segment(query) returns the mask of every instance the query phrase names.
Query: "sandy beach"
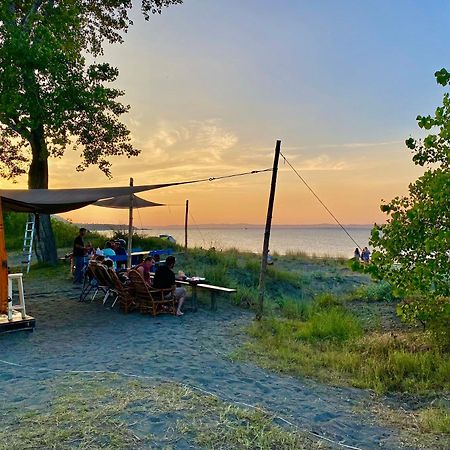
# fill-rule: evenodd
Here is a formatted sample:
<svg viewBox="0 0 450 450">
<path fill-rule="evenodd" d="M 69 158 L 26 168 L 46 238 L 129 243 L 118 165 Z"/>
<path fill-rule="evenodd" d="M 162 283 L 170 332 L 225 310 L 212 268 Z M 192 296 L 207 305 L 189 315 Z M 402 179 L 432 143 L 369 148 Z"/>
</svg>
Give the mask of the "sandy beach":
<svg viewBox="0 0 450 450">
<path fill-rule="evenodd" d="M 182 318 L 171 316 L 150 317 L 138 314 L 125 315 L 116 310 L 105 308 L 97 301 L 90 303 L 78 303 L 79 289 L 72 286 L 68 280 L 56 280 L 33 277 L 25 281 L 29 313 L 37 319 L 37 326 L 34 332 L 18 333 L 0 336 L 1 360 L 0 384 L 4 404 L 2 414 L 6 417 L 14 411 L 22 410 L 45 409 L 52 399 L 51 386 L 64 376 L 76 374 L 89 380 L 98 375 L 93 373 L 118 374 L 121 378 L 138 379 L 150 384 L 172 382 L 208 392 L 231 404 L 258 406 L 279 417 L 278 422 L 284 426 L 289 426 L 283 419 L 291 423 L 294 428 L 319 435 L 338 443 L 364 449 L 395 449 L 401 446 L 396 431 L 380 425 L 367 413 L 355 412 L 372 399 L 370 393 L 359 389 L 331 387 L 309 380 L 302 380 L 270 373 L 251 364 L 233 361 L 229 356 L 246 338 L 241 329 L 253 319 L 252 313 L 227 304 L 225 299 L 220 299 L 218 311 L 212 313 L 205 302 L 196 314 L 187 312 Z M 173 419 L 170 414 L 155 425 L 149 416 L 134 433 L 152 430 L 163 435 Z M 191 441 L 179 440 L 171 447 L 165 447 L 154 442 L 157 448 L 198 448 Z M 343 448 L 320 438 L 322 448 Z M 11 448 L 3 442 L 0 448 Z M 105 383 L 115 383 L 114 379 Z"/>
</svg>

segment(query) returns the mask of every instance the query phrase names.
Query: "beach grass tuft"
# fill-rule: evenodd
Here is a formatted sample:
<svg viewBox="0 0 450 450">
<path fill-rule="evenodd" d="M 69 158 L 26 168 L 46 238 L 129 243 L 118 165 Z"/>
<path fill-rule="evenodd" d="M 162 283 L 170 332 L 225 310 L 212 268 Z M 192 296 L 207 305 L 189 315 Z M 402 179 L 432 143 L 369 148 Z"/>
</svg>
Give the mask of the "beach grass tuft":
<svg viewBox="0 0 450 450">
<path fill-rule="evenodd" d="M 270 317 L 254 323 L 247 330 L 252 339 L 241 347 L 234 356 L 240 359 L 249 360 L 269 369 L 298 376 L 311 376 L 325 382 L 371 389 L 381 394 L 388 392 L 404 392 L 412 394 L 424 394 L 450 390 L 450 359 L 447 354 L 440 352 L 429 337 L 419 332 L 385 333 L 373 332 L 365 335 L 357 319 L 350 313 L 338 308 L 332 308 L 328 310 L 310 313 L 308 318 L 287 319 L 282 317 Z"/>
</svg>

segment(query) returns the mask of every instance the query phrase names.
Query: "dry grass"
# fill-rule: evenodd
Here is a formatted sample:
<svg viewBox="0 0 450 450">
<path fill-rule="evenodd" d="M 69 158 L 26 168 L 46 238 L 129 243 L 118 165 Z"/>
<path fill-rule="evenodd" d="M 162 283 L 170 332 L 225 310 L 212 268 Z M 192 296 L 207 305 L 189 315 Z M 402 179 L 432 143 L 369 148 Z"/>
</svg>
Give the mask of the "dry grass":
<svg viewBox="0 0 450 450">
<path fill-rule="evenodd" d="M 399 436 L 399 441 L 409 448 L 420 449 L 447 450 L 450 446 L 450 408 L 443 403 L 414 410 L 407 410 L 403 408 L 393 407 L 381 402 L 374 402 L 374 403 L 362 406 L 354 412 L 358 413 L 369 410 L 381 423 L 387 426 L 394 427 L 398 430 Z"/>
<path fill-rule="evenodd" d="M 198 393 L 187 387 L 172 383 L 150 385 L 139 380 L 130 381 L 116 375 L 65 375 L 45 383 L 52 397 L 48 405 L 27 411 L 5 407 L 0 434 L 0 449 L 19 450 L 40 448 L 51 449 L 95 449 L 106 448 L 114 450 L 125 449 L 172 448 L 182 441 L 191 448 L 224 449 L 319 449 L 323 446 L 306 435 L 295 430 L 279 426 L 268 412 L 238 407 L 224 402 L 213 396 Z"/>
</svg>

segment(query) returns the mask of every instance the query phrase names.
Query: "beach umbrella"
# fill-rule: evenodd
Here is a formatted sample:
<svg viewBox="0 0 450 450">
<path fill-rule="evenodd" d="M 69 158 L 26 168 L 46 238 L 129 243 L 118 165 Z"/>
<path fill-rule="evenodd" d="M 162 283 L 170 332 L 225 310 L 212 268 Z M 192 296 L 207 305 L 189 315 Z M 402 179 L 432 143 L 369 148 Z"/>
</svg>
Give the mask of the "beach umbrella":
<svg viewBox="0 0 450 450">
<path fill-rule="evenodd" d="M 128 232 L 127 255 L 127 266 L 131 268 L 132 252 L 133 222 L 133 210 L 136 208 L 143 208 L 165 206 L 164 204 L 148 201 L 139 197 L 134 194 L 125 195 L 98 201 L 93 204 L 95 206 L 119 209 L 129 209 L 129 225 Z M 133 186 L 133 182 L 130 178 L 130 187 Z"/>
</svg>

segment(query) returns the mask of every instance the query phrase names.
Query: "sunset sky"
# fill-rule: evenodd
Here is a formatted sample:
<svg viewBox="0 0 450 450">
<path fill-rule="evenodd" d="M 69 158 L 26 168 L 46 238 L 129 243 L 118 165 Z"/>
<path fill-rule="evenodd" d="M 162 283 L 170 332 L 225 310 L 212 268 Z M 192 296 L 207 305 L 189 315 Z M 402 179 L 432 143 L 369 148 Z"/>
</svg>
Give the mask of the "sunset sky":
<svg viewBox="0 0 450 450">
<path fill-rule="evenodd" d="M 120 69 L 118 86 L 126 91 L 125 102 L 132 106 L 125 120 L 132 133 L 134 145 L 143 151 L 139 157 L 129 160 L 113 159 L 113 179 L 108 180 L 94 167 L 82 174 L 76 173 L 77 154 L 69 149 L 64 159 L 51 161 L 51 188 L 127 185 L 131 175 L 137 184 L 178 181 L 271 167 L 276 139 L 281 139 L 283 152 L 343 223 L 367 224 L 384 219 L 379 210 L 380 201 L 407 192 L 407 185 L 421 174 L 421 170 L 413 165 L 403 141 L 410 136 L 420 136 L 415 120 L 416 115 L 432 113 L 441 100 L 442 92 L 434 80 L 434 71 L 449 65 L 448 26 L 450 1 L 395 0 L 282 0 L 278 1 L 254 0 L 186 0 L 183 5 L 170 8 L 146 23 L 136 9 L 135 25 L 125 37 L 125 44 L 106 48 L 104 59 Z M 270 180 L 268 173 L 243 178 L 154 191 L 141 197 L 172 206 L 140 210 L 136 226 L 158 226 L 183 223 L 183 202 L 189 198 L 196 223 L 264 223 Z M 329 216 L 288 168 L 281 163 L 274 219 L 275 224 L 332 223 Z M 63 215 L 77 222 L 125 223 L 127 212 L 89 207 Z M 25 187 L 25 178 L 14 187 Z M 1 180 L 1 187 L 12 186 Z"/>
</svg>

